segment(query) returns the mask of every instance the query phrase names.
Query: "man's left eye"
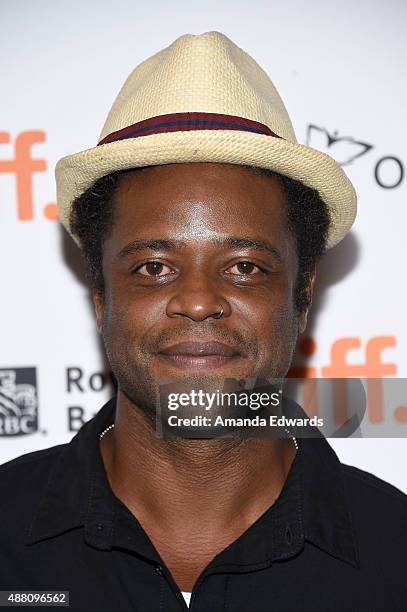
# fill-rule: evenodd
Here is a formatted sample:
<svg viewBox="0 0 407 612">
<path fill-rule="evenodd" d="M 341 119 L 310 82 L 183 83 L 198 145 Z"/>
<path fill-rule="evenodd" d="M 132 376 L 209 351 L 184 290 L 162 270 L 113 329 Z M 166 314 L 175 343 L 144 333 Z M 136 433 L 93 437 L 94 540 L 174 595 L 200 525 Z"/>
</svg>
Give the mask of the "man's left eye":
<svg viewBox="0 0 407 612">
<path fill-rule="evenodd" d="M 145 263 L 140 266 L 133 271 L 143 276 L 152 277 L 159 277 L 164 276 L 173 272 L 173 270 L 168 266 L 158 261 L 152 261 Z M 145 270 L 142 272 L 143 268 Z M 164 272 L 164 274 L 161 273 Z"/>
<path fill-rule="evenodd" d="M 262 271 L 257 265 L 251 262 L 247 261 L 242 261 L 235 264 L 227 270 L 235 270 L 235 272 L 230 272 L 231 274 L 240 276 L 245 275 L 252 275 Z"/>
</svg>

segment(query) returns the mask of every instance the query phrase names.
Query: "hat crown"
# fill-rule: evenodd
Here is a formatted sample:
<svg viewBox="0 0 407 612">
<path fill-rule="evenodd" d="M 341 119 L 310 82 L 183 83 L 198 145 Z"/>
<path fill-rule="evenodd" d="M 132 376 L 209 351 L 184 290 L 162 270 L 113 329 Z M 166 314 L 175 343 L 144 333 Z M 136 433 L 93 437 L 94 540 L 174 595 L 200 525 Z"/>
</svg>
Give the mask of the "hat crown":
<svg viewBox="0 0 407 612">
<path fill-rule="evenodd" d="M 141 63 L 129 75 L 114 102 L 100 134 L 99 141 L 112 133 L 149 118 L 174 113 L 197 112 L 217 113 L 241 117 L 256 121 L 267 126 L 277 135 L 292 143 L 297 142 L 291 121 L 283 102 L 270 78 L 254 59 L 221 32 L 211 31 L 199 35 L 187 34 L 181 36 L 168 46 Z"/>
</svg>

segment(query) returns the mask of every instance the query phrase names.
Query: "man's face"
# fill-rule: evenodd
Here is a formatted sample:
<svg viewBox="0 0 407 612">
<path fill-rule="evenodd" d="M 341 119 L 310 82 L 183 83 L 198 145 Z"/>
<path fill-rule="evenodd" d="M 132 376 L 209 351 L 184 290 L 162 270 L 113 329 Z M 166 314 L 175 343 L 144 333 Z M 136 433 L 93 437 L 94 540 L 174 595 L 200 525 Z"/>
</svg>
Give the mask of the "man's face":
<svg viewBox="0 0 407 612">
<path fill-rule="evenodd" d="M 294 295 L 298 265 L 294 238 L 287 228 L 284 195 L 278 179 L 254 173 L 244 167 L 210 163 L 189 163 L 158 166 L 122 176 L 114 203 L 114 221 L 112 231 L 104 246 L 103 270 L 105 282 L 104 297 L 95 290 L 94 297 L 99 329 L 102 333 L 110 363 L 121 390 L 138 406 L 154 411 L 157 384 L 163 380 L 196 382 L 259 377 L 270 380 L 284 377 L 290 365 L 298 334 L 305 327 L 306 313 L 299 316 L 294 307 Z M 219 355 L 213 347 L 200 353 L 200 343 L 219 342 L 231 348 L 230 354 Z M 162 352 L 179 343 L 198 343 L 198 346 L 174 348 L 171 354 Z M 216 318 L 222 306 L 224 311 L 222 318 Z"/>
</svg>

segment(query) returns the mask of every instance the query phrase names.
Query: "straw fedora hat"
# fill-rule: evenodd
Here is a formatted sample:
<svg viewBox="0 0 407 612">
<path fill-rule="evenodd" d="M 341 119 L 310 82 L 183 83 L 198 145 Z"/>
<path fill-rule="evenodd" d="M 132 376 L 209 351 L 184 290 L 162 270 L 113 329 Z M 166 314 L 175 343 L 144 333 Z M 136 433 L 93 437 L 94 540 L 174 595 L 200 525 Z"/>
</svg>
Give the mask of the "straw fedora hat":
<svg viewBox="0 0 407 612">
<path fill-rule="evenodd" d="M 351 227 L 355 218 L 357 198 L 354 187 L 338 163 L 328 155 L 297 142 L 291 121 L 281 98 L 269 77 L 254 59 L 221 32 L 211 31 L 199 35 L 185 34 L 137 66 L 128 77 L 114 102 L 103 127 L 97 146 L 78 153 L 66 156 L 59 160 L 55 169 L 58 208 L 61 221 L 70 234 L 69 217 L 73 201 L 101 177 L 114 171 L 149 165 L 192 162 L 210 162 L 252 165 L 273 170 L 297 180 L 310 187 L 316 189 L 330 211 L 331 221 L 326 248 L 331 248 L 339 242 Z"/>
</svg>

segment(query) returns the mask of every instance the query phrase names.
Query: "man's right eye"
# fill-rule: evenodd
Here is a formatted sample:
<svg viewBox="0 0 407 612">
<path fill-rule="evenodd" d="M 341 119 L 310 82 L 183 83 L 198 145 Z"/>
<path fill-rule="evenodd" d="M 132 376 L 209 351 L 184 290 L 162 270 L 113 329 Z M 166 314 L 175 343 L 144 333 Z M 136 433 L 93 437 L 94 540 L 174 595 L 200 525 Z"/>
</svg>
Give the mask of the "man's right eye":
<svg viewBox="0 0 407 612">
<path fill-rule="evenodd" d="M 158 261 L 149 261 L 139 266 L 132 271 L 133 275 L 135 273 L 139 274 L 143 276 L 152 277 L 161 277 L 165 276 L 174 272 L 170 267 Z M 163 269 L 170 271 L 162 274 Z"/>
</svg>

